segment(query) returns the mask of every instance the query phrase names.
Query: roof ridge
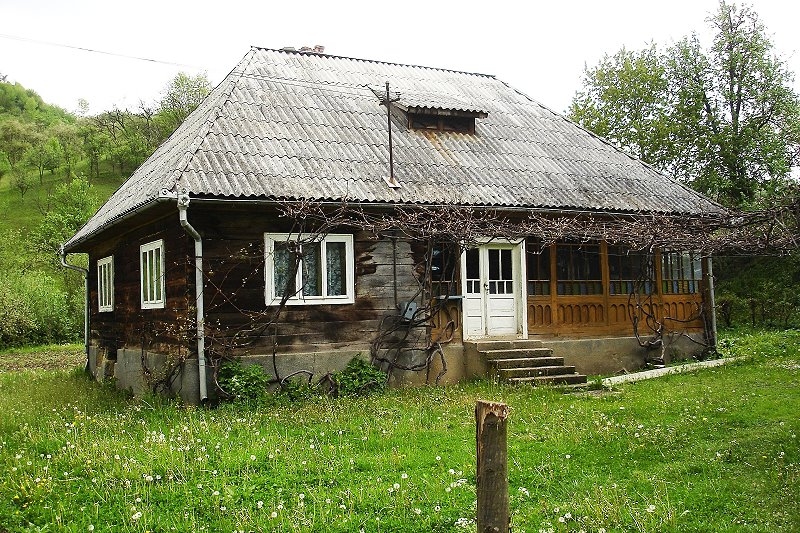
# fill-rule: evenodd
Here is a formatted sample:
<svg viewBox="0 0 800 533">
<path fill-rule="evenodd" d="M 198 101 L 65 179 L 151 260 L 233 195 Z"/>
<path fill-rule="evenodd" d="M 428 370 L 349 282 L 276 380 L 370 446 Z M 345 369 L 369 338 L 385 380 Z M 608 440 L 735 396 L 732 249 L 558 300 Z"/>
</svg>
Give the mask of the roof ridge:
<svg viewBox="0 0 800 533">
<path fill-rule="evenodd" d="M 496 79 L 496 75 L 483 73 L 463 71 L 459 70 L 428 66 L 369 59 L 347 56 L 309 51 L 278 49 L 251 45 L 251 50 L 259 50 L 263 51 L 306 56 L 313 56 L 337 59 L 343 59 L 368 63 L 406 67 L 415 68 L 460 74 L 464 74 Z"/>
</svg>

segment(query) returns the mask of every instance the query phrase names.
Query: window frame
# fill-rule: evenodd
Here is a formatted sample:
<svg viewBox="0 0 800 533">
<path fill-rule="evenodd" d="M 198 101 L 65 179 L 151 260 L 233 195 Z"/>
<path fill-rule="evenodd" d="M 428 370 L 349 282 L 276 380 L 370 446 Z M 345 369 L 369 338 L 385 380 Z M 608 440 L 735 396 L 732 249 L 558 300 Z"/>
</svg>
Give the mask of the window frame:
<svg viewBox="0 0 800 533">
<path fill-rule="evenodd" d="M 140 300 L 142 309 L 157 309 L 164 308 L 166 300 L 165 289 L 165 256 L 164 243 L 163 239 L 159 239 L 141 245 L 139 254 L 140 264 Z M 157 258 L 158 263 L 152 263 L 156 270 L 155 275 L 150 275 L 149 258 L 149 253 L 158 251 Z M 148 288 L 150 293 L 160 294 L 160 298 L 146 298 L 146 287 Z M 148 253 L 147 261 L 142 257 Z"/>
<path fill-rule="evenodd" d="M 97 263 L 97 290 L 98 312 L 113 312 L 114 308 L 114 268 L 113 255 L 98 259 Z M 104 275 L 104 271 L 107 271 L 107 275 Z"/>
<path fill-rule="evenodd" d="M 553 273 L 556 280 L 556 296 L 562 297 L 569 296 L 601 296 L 606 292 L 603 276 L 603 253 L 600 241 L 580 242 L 565 241 L 556 243 L 555 254 L 555 269 Z M 588 277 L 592 270 L 596 270 L 596 278 Z M 564 266 L 569 273 L 565 276 L 561 276 Z M 585 267 L 586 271 L 581 277 L 575 274 L 581 274 Z M 589 265 L 590 260 L 597 265 Z"/>
<path fill-rule="evenodd" d="M 655 273 L 654 268 L 656 259 L 654 254 L 643 250 L 636 250 L 620 244 L 607 244 L 606 261 L 608 265 L 609 276 L 608 291 L 610 296 L 628 296 L 633 293 L 653 294 L 655 285 Z"/>
<path fill-rule="evenodd" d="M 662 250 L 661 255 L 661 291 L 663 295 L 697 294 L 702 292 L 703 273 L 702 256 L 699 252 L 680 250 Z"/>
<path fill-rule="evenodd" d="M 355 269 L 354 240 L 352 234 L 328 234 L 308 242 L 320 245 L 320 258 L 324 258 L 320 263 L 320 289 L 321 295 L 303 295 L 303 253 L 301 256 L 295 277 L 295 294 L 286 300 L 286 305 L 315 305 L 338 304 L 352 304 L 355 300 Z M 267 305 L 275 305 L 281 302 L 283 295 L 275 293 L 275 269 L 274 256 L 276 243 L 298 242 L 297 234 L 279 233 L 264 233 L 265 243 L 264 255 L 265 265 L 265 301 Z M 345 280 L 344 295 L 328 295 L 327 277 L 327 247 L 328 243 L 344 243 L 345 264 L 344 268 Z"/>
</svg>

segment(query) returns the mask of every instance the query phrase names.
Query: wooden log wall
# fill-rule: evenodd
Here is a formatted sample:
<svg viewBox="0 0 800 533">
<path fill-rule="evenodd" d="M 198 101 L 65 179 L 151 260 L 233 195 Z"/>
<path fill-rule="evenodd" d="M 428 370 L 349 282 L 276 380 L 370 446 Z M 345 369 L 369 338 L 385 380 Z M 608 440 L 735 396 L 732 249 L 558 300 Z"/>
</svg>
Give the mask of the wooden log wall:
<svg viewBox="0 0 800 533">
<path fill-rule="evenodd" d="M 92 343 L 106 351 L 108 357 L 114 358 L 118 348 L 140 349 L 168 354 L 185 353 L 195 338 L 193 316 L 193 294 L 188 291 L 187 279 L 191 274 L 188 254 L 193 245 L 179 225 L 177 210 L 156 217 L 153 221 L 138 225 L 132 221 L 130 225 L 134 229 L 123 235 L 116 235 L 90 249 L 89 277 Z M 164 240 L 166 282 L 165 287 L 166 302 L 164 309 L 141 309 L 140 246 L 159 239 Z M 111 312 L 98 312 L 97 271 L 97 260 L 113 255 L 114 273 L 114 306 Z"/>
<path fill-rule="evenodd" d="M 399 303 L 419 298 L 410 245 L 407 241 L 376 240 L 371 234 L 361 231 L 354 232 L 355 299 L 353 304 L 334 304 L 286 305 L 277 314 L 278 306 L 267 306 L 265 299 L 264 233 L 291 233 L 292 226 L 271 213 L 253 209 L 247 211 L 204 207 L 189 208 L 189 220 L 203 234 L 205 268 L 208 278 L 206 290 L 206 322 L 209 329 L 208 347 L 228 355 L 272 353 L 273 344 L 279 353 L 325 351 L 343 348 L 366 349 L 377 335 L 383 317 L 398 315 L 395 297 L 395 272 L 397 276 L 397 299 Z M 418 331 L 408 341 L 417 344 L 423 342 Z M 353 234 L 353 230 L 344 228 L 330 233 Z"/>
</svg>

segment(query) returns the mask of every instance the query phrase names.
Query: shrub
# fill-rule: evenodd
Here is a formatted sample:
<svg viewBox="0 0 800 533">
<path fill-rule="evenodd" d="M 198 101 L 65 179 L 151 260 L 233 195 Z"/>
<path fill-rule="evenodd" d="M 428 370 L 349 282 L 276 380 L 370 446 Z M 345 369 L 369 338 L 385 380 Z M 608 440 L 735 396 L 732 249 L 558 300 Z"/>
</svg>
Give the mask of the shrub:
<svg viewBox="0 0 800 533">
<path fill-rule="evenodd" d="M 353 357 L 343 370 L 332 375 L 332 380 L 335 385 L 336 394 L 340 396 L 348 396 L 363 395 L 382 390 L 386 387 L 387 374 L 361 359 Z"/>
<path fill-rule="evenodd" d="M 249 402 L 261 400 L 266 396 L 269 379 L 262 367 L 256 364 L 250 365 L 244 365 L 237 361 L 226 361 L 221 365 L 218 377 L 218 382 L 223 392 L 231 397 L 234 401 Z"/>
<path fill-rule="evenodd" d="M 39 272 L 28 272 L 24 273 L 7 273 L 0 278 L 0 348 L 33 344 L 73 342 L 80 339 L 82 328 L 82 301 L 72 299 L 58 288 L 60 284 L 49 275 Z"/>
</svg>

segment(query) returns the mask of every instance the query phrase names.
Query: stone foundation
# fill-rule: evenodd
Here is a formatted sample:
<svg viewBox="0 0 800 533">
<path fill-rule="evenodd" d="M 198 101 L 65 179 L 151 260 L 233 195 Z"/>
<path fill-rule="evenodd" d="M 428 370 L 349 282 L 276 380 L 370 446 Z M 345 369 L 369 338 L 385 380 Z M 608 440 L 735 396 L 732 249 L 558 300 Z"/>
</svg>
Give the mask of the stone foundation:
<svg viewBox="0 0 800 533">
<path fill-rule="evenodd" d="M 572 338 L 545 338 L 531 337 L 541 340 L 543 346 L 552 349 L 555 357 L 563 357 L 566 365 L 575 366 L 578 373 L 589 375 L 606 375 L 637 371 L 643 368 L 648 358 L 662 357 L 661 347 L 649 351 L 639 346 L 635 337 L 615 337 L 586 339 Z M 160 353 L 146 352 L 143 359 L 141 350 L 119 349 L 115 358 L 94 346 L 90 346 L 89 368 L 98 381 L 114 379 L 117 387 L 137 395 L 153 392 L 153 383 L 163 379 L 168 357 Z M 342 370 L 353 357 L 369 360 L 369 349 L 280 354 L 276 356 L 278 375 L 283 378 L 299 371 L 308 371 L 313 374 L 312 382 L 316 382 L 326 374 Z M 442 347 L 447 370 L 438 381 L 440 386 L 488 375 L 486 363 L 474 349 L 467 349 L 461 344 L 452 343 Z M 169 389 L 162 392 L 191 404 L 199 403 L 198 365 L 196 358 L 189 358 L 171 382 Z M 390 386 L 409 386 L 432 385 L 443 368 L 441 358 L 438 354 L 433 359 L 429 371 L 393 371 Z M 679 337 L 671 341 L 663 351 L 665 363 L 688 358 L 702 351 L 703 346 L 683 337 Z M 251 355 L 240 358 L 243 365 L 257 364 L 263 367 L 267 376 L 274 377 L 273 360 L 272 355 Z M 210 399 L 216 399 L 211 366 L 207 368 L 207 388 Z M 308 380 L 307 374 L 300 373 L 296 379 Z M 702 334 L 696 333 L 695 338 L 702 343 Z M 143 360 L 148 370 L 147 376 L 143 368 Z"/>
</svg>

